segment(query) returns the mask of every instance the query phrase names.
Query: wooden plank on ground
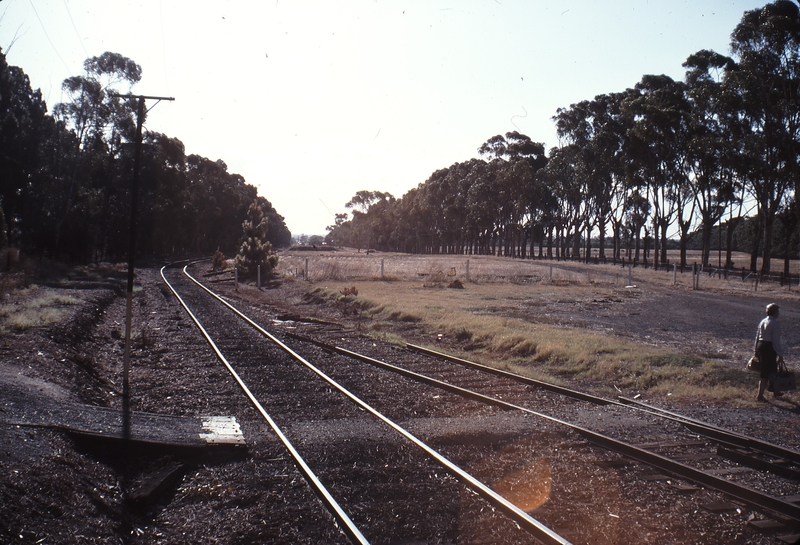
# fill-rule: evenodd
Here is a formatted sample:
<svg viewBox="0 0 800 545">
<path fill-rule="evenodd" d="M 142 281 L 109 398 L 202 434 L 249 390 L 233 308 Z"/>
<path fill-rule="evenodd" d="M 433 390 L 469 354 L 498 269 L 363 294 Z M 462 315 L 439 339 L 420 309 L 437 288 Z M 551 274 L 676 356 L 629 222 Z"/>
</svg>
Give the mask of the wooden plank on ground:
<svg viewBox="0 0 800 545">
<path fill-rule="evenodd" d="M 131 412 L 130 420 L 129 440 L 141 443 L 147 443 L 185 447 L 204 447 L 212 445 L 244 446 L 246 444 L 240 427 L 234 416 L 177 416 L 138 412 Z M 54 427 L 85 436 L 124 439 L 124 423 L 122 410 L 118 409 L 76 404 L 66 404 L 50 405 L 43 403 L 33 408 L 20 406 L 4 421 L 19 425 Z"/>
</svg>

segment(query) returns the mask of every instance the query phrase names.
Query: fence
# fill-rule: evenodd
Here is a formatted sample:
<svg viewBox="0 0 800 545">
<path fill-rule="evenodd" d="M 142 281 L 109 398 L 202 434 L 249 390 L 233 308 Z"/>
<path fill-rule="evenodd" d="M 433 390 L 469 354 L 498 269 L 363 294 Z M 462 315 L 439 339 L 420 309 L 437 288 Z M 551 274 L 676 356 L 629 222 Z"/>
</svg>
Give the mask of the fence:
<svg viewBox="0 0 800 545">
<path fill-rule="evenodd" d="M 282 255 L 277 272 L 310 281 L 337 280 L 346 281 L 372 279 L 395 280 L 420 280 L 424 282 L 449 282 L 457 279 L 462 282 L 494 282 L 529 283 L 544 281 L 563 282 L 602 282 L 626 286 L 649 282 L 679 284 L 698 290 L 709 281 L 701 278 L 713 278 L 732 287 L 747 289 L 758 289 L 760 284 L 770 282 L 781 285 L 799 285 L 800 275 L 773 274 L 763 275 L 745 269 L 705 268 L 696 263 L 683 268 L 674 263 L 662 264 L 656 269 L 651 262 L 643 261 L 590 259 L 588 263 L 584 260 L 558 259 L 517 259 L 488 256 L 379 254 L 372 252 L 359 254 L 349 253 L 333 253 L 321 255 Z"/>
</svg>

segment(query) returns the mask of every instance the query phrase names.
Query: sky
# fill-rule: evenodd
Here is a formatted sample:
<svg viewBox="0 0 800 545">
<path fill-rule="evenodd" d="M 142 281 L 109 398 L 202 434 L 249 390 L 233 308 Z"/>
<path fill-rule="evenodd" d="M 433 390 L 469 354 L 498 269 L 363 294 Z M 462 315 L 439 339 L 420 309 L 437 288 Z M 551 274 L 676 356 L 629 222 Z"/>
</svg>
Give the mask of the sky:
<svg viewBox="0 0 800 545">
<path fill-rule="evenodd" d="M 146 102 L 151 110 L 144 128 L 182 140 L 188 153 L 226 162 L 229 172 L 240 174 L 272 203 L 294 235 L 324 235 L 336 213 L 350 212 L 344 205 L 360 190 L 388 192 L 398 198 L 428 179 L 434 171 L 478 156 L 478 147 L 494 135 L 517 130 L 549 149 L 558 145 L 553 118 L 558 108 L 635 86 L 644 74 L 665 74 L 683 80 L 683 63 L 690 54 L 705 48 L 729 55 L 730 35 L 745 11 L 762 7 L 768 1 L 694 0 L 337 0 L 215 0 L 0 0 L 0 44 L 9 64 L 22 67 L 35 89 L 40 89 L 49 109 L 63 100 L 62 80 L 83 74 L 83 61 L 107 51 L 122 54 L 142 66 L 143 79 L 129 91 L 143 96 L 174 97 L 175 101 Z"/>
</svg>

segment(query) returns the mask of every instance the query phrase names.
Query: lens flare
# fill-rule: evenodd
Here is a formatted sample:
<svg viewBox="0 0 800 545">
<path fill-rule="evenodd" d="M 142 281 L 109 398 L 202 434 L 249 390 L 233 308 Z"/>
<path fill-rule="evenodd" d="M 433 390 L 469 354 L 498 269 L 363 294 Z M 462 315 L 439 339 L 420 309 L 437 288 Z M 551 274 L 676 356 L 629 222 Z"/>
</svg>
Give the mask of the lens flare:
<svg viewBox="0 0 800 545">
<path fill-rule="evenodd" d="M 533 463 L 514 473 L 506 476 L 494 483 L 492 487 L 495 491 L 524 511 L 529 512 L 543 505 L 549 499 L 552 484 L 551 469 L 546 459 L 536 459 Z"/>
</svg>

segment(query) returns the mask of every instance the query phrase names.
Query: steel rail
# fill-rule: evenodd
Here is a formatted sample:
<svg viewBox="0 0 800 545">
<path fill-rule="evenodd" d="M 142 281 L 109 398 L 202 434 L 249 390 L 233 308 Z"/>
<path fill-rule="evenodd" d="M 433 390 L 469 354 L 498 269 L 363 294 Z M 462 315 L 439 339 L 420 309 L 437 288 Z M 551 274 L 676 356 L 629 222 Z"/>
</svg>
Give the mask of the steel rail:
<svg viewBox="0 0 800 545">
<path fill-rule="evenodd" d="M 501 408 L 507 409 L 506 403 L 501 400 L 443 381 L 396 366 L 346 349 L 293 333 L 286 333 L 286 336 L 308 343 L 314 344 L 330 351 L 336 352 L 345 356 L 372 364 L 413 379 L 457 394 L 463 397 L 474 399 L 481 402 L 498 406 Z"/>
<path fill-rule="evenodd" d="M 654 467 L 660 470 L 715 489 L 754 507 L 769 510 L 800 522 L 800 506 L 746 486 L 740 485 L 663 456 L 557 418 L 514 404 L 476 392 L 467 390 L 470 398 L 477 399 L 485 398 L 494 405 L 500 406 L 508 410 L 518 410 L 569 428 L 594 443 Z M 346 349 L 314 341 L 318 345 L 325 345 L 328 349 L 378 367 L 397 372 L 410 377 L 423 376 L 416 373 Z M 442 384 L 446 390 L 456 392 L 466 389 L 425 376 L 425 382 L 434 385 Z"/>
<path fill-rule="evenodd" d="M 627 406 L 632 406 L 650 414 L 655 414 L 664 418 L 671 419 L 681 423 L 691 430 L 725 442 L 752 449 L 796 463 L 800 463 L 800 452 L 723 428 L 663 409 L 635 400 L 621 397 L 617 398 Z"/>
<path fill-rule="evenodd" d="M 631 399 L 620 396 L 615 400 L 605 398 L 522 376 L 518 374 L 484 365 L 444 353 L 407 343 L 406 347 L 411 350 L 504 377 L 522 383 L 533 385 L 566 396 L 591 402 L 600 405 L 617 405 L 676 422 L 695 432 L 706 436 L 710 438 L 788 460 L 800 464 L 800 452 L 723 428 Z"/>
<path fill-rule="evenodd" d="M 465 471 L 408 431 L 381 413 L 334 380 L 233 306 L 193 277 L 184 267 L 184 274 L 196 284 L 259 332 L 360 407 L 399 433 L 425 452 L 430 458 L 450 472 L 457 479 L 468 486 L 487 501 L 515 521 L 519 526 L 544 543 L 550 545 L 571 545 L 569 541 L 562 537 Z"/>
<path fill-rule="evenodd" d="M 409 343 L 405 343 L 407 348 L 427 355 L 440 358 L 469 367 L 524 383 L 536 386 L 542 389 L 551 391 L 577 399 L 591 402 L 600 405 L 614 404 L 614 400 L 610 400 L 601 397 L 559 386 L 542 381 L 522 376 L 518 374 L 488 366 L 439 352 Z"/>
<path fill-rule="evenodd" d="M 279 427 L 252 393 L 238 374 L 222 353 L 198 319 L 172 285 L 166 278 L 164 271 L 167 266 L 161 268 L 161 277 L 189 315 L 213 350 L 216 356 L 224 365 L 253 405 L 275 433 L 293 458 L 295 463 L 324 504 L 334 517 L 343 533 L 354 543 L 369 545 L 368 541 L 308 465 Z"/>
</svg>

